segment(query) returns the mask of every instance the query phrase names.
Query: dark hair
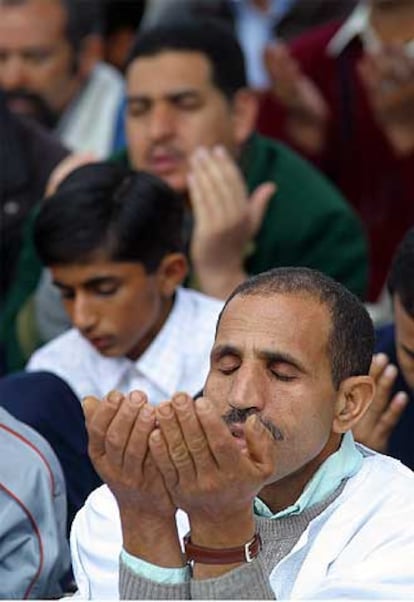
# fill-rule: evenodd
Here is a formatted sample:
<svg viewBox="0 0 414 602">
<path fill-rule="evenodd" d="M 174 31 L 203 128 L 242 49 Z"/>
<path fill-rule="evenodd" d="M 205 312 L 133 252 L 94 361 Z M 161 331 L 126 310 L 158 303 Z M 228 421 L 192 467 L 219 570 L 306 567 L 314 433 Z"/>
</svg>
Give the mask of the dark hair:
<svg viewBox="0 0 414 602">
<path fill-rule="evenodd" d="M 391 296 L 397 294 L 402 305 L 405 310 L 410 316 L 414 317 L 414 228 L 411 228 L 405 235 L 397 248 L 393 258 L 387 282 L 388 290 Z"/>
<path fill-rule="evenodd" d="M 372 358 L 374 343 L 374 329 L 372 321 L 364 306 L 358 298 L 342 285 L 318 271 L 302 267 L 284 267 L 270 270 L 252 277 L 243 282 L 234 290 L 226 301 L 217 323 L 217 329 L 222 315 L 229 302 L 236 296 L 247 296 L 251 295 L 270 296 L 279 294 L 294 295 L 306 295 L 317 300 L 328 308 L 331 318 L 331 330 L 328 342 L 328 355 L 330 359 L 332 380 L 336 390 L 344 379 L 353 376 L 368 374 Z"/>
<path fill-rule="evenodd" d="M 92 34 L 102 34 L 103 30 L 103 15 L 102 11 L 101 0 L 61 0 L 62 4 L 65 8 L 68 16 L 66 30 L 66 34 L 69 42 L 77 54 L 80 51 L 82 43 L 85 37 Z"/>
<path fill-rule="evenodd" d="M 143 264 L 148 273 L 155 271 L 167 253 L 182 252 L 183 202 L 170 187 L 157 177 L 147 173 L 129 169 L 113 163 L 102 162 L 85 165 L 75 170 L 63 181 L 55 194 L 41 203 L 41 208 L 35 221 L 34 234 L 35 245 L 40 258 L 45 265 L 88 263 L 99 253 L 104 252 L 108 260 L 138 262 Z"/>
<path fill-rule="evenodd" d="M 93 33 L 100 33 L 102 30 L 102 13 L 101 0 L 55 0 L 63 6 L 67 14 L 66 35 L 69 42 L 77 54 L 80 49 L 84 37 Z M 17 6 L 26 4 L 29 0 L 0 0 L 0 5 L 9 6 Z"/>
<path fill-rule="evenodd" d="M 154 56 L 165 51 L 196 52 L 203 54 L 210 63 L 212 71 L 212 79 L 215 85 L 228 99 L 232 99 L 236 92 L 247 85 L 244 57 L 240 46 L 230 26 L 216 19 L 197 19 L 189 17 L 178 21 L 170 21 L 139 31 L 131 48 L 126 64 L 126 69 L 137 58 Z"/>
</svg>

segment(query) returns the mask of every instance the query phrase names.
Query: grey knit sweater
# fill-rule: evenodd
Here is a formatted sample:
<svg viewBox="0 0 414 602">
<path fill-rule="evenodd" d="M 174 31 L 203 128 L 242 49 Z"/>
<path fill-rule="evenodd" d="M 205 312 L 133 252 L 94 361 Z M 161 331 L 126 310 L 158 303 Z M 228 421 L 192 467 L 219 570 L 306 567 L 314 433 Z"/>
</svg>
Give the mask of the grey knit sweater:
<svg viewBox="0 0 414 602">
<path fill-rule="evenodd" d="M 137 575 L 120 560 L 120 571 L 119 590 L 121 599 L 150 600 L 161 600 L 208 599 L 225 600 L 232 599 L 243 600 L 276 599 L 269 585 L 269 576 L 274 567 L 290 552 L 311 521 L 331 504 L 330 503 L 341 493 L 346 481 L 345 479 L 338 488 L 322 502 L 304 510 L 301 514 L 288 516 L 276 519 L 256 517 L 257 528 L 262 540 L 262 550 L 256 559 L 250 563 L 241 566 L 217 578 L 202 580 L 193 579 L 179 584 L 160 584 Z"/>
</svg>

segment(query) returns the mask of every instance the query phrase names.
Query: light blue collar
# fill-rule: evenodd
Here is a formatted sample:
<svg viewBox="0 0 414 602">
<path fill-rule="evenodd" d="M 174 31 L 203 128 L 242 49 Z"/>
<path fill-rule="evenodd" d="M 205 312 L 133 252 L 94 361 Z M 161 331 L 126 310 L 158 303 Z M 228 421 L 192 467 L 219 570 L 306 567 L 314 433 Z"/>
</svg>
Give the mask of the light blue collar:
<svg viewBox="0 0 414 602">
<path fill-rule="evenodd" d="M 290 515 L 299 514 L 304 510 L 323 500 L 334 491 L 340 484 L 343 479 L 350 477 L 358 472 L 362 463 L 362 455 L 355 445 L 351 430 L 343 436 L 340 448 L 333 454 L 321 465 L 305 487 L 302 493 L 298 499 L 294 504 L 275 514 L 273 514 L 263 501 L 255 497 L 254 506 L 254 510 L 256 515 L 268 518 L 279 518 Z"/>
</svg>

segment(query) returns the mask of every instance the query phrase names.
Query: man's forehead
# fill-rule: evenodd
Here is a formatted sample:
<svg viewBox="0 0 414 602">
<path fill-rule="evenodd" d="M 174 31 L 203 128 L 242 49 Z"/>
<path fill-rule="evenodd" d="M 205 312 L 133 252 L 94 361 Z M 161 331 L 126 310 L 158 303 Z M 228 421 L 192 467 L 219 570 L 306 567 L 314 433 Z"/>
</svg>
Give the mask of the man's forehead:
<svg viewBox="0 0 414 602">
<path fill-rule="evenodd" d="M 2 4 L 0 0 L 0 12 L 1 16 L 0 23 L 1 35 L 0 39 L 3 43 L 7 43 L 8 47 L 14 49 L 18 49 L 24 46 L 30 48 L 36 45 L 42 45 L 50 43 L 55 43 L 67 37 L 67 23 L 68 15 L 62 3 L 58 0 L 31 0 L 27 2 L 12 4 Z"/>
<path fill-rule="evenodd" d="M 131 62 L 126 72 L 127 87 L 133 91 L 144 91 L 151 86 L 163 87 L 204 87 L 212 84 L 212 72 L 211 65 L 207 57 L 200 52 L 190 51 L 164 50 L 156 54 L 138 57 Z"/>
<path fill-rule="evenodd" d="M 63 284 L 78 285 L 87 283 L 93 280 L 111 278 L 122 278 L 134 273 L 141 274 L 145 274 L 145 269 L 142 263 L 136 262 L 109 261 L 100 261 L 85 263 L 79 263 L 56 265 L 50 266 L 53 278 Z"/>
<path fill-rule="evenodd" d="M 271 337 L 280 334 L 297 338 L 302 331 L 306 337 L 313 332 L 318 332 L 319 337 L 330 332 L 331 324 L 330 315 L 326 306 L 310 295 L 302 295 L 278 293 L 258 294 L 238 295 L 230 301 L 223 312 L 217 331 L 218 336 L 229 330 L 234 330 L 244 331 L 251 336 L 256 332 Z"/>
</svg>

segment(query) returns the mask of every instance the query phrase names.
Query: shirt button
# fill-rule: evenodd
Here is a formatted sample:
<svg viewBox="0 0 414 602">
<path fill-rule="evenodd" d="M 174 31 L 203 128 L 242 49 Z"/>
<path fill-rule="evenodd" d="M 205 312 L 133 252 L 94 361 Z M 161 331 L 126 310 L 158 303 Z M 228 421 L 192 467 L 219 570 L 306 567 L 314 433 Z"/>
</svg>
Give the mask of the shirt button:
<svg viewBox="0 0 414 602">
<path fill-rule="evenodd" d="M 15 215 L 19 212 L 20 206 L 18 202 L 14 201 L 7 201 L 3 206 L 3 210 L 5 214 L 11 216 Z"/>
</svg>

